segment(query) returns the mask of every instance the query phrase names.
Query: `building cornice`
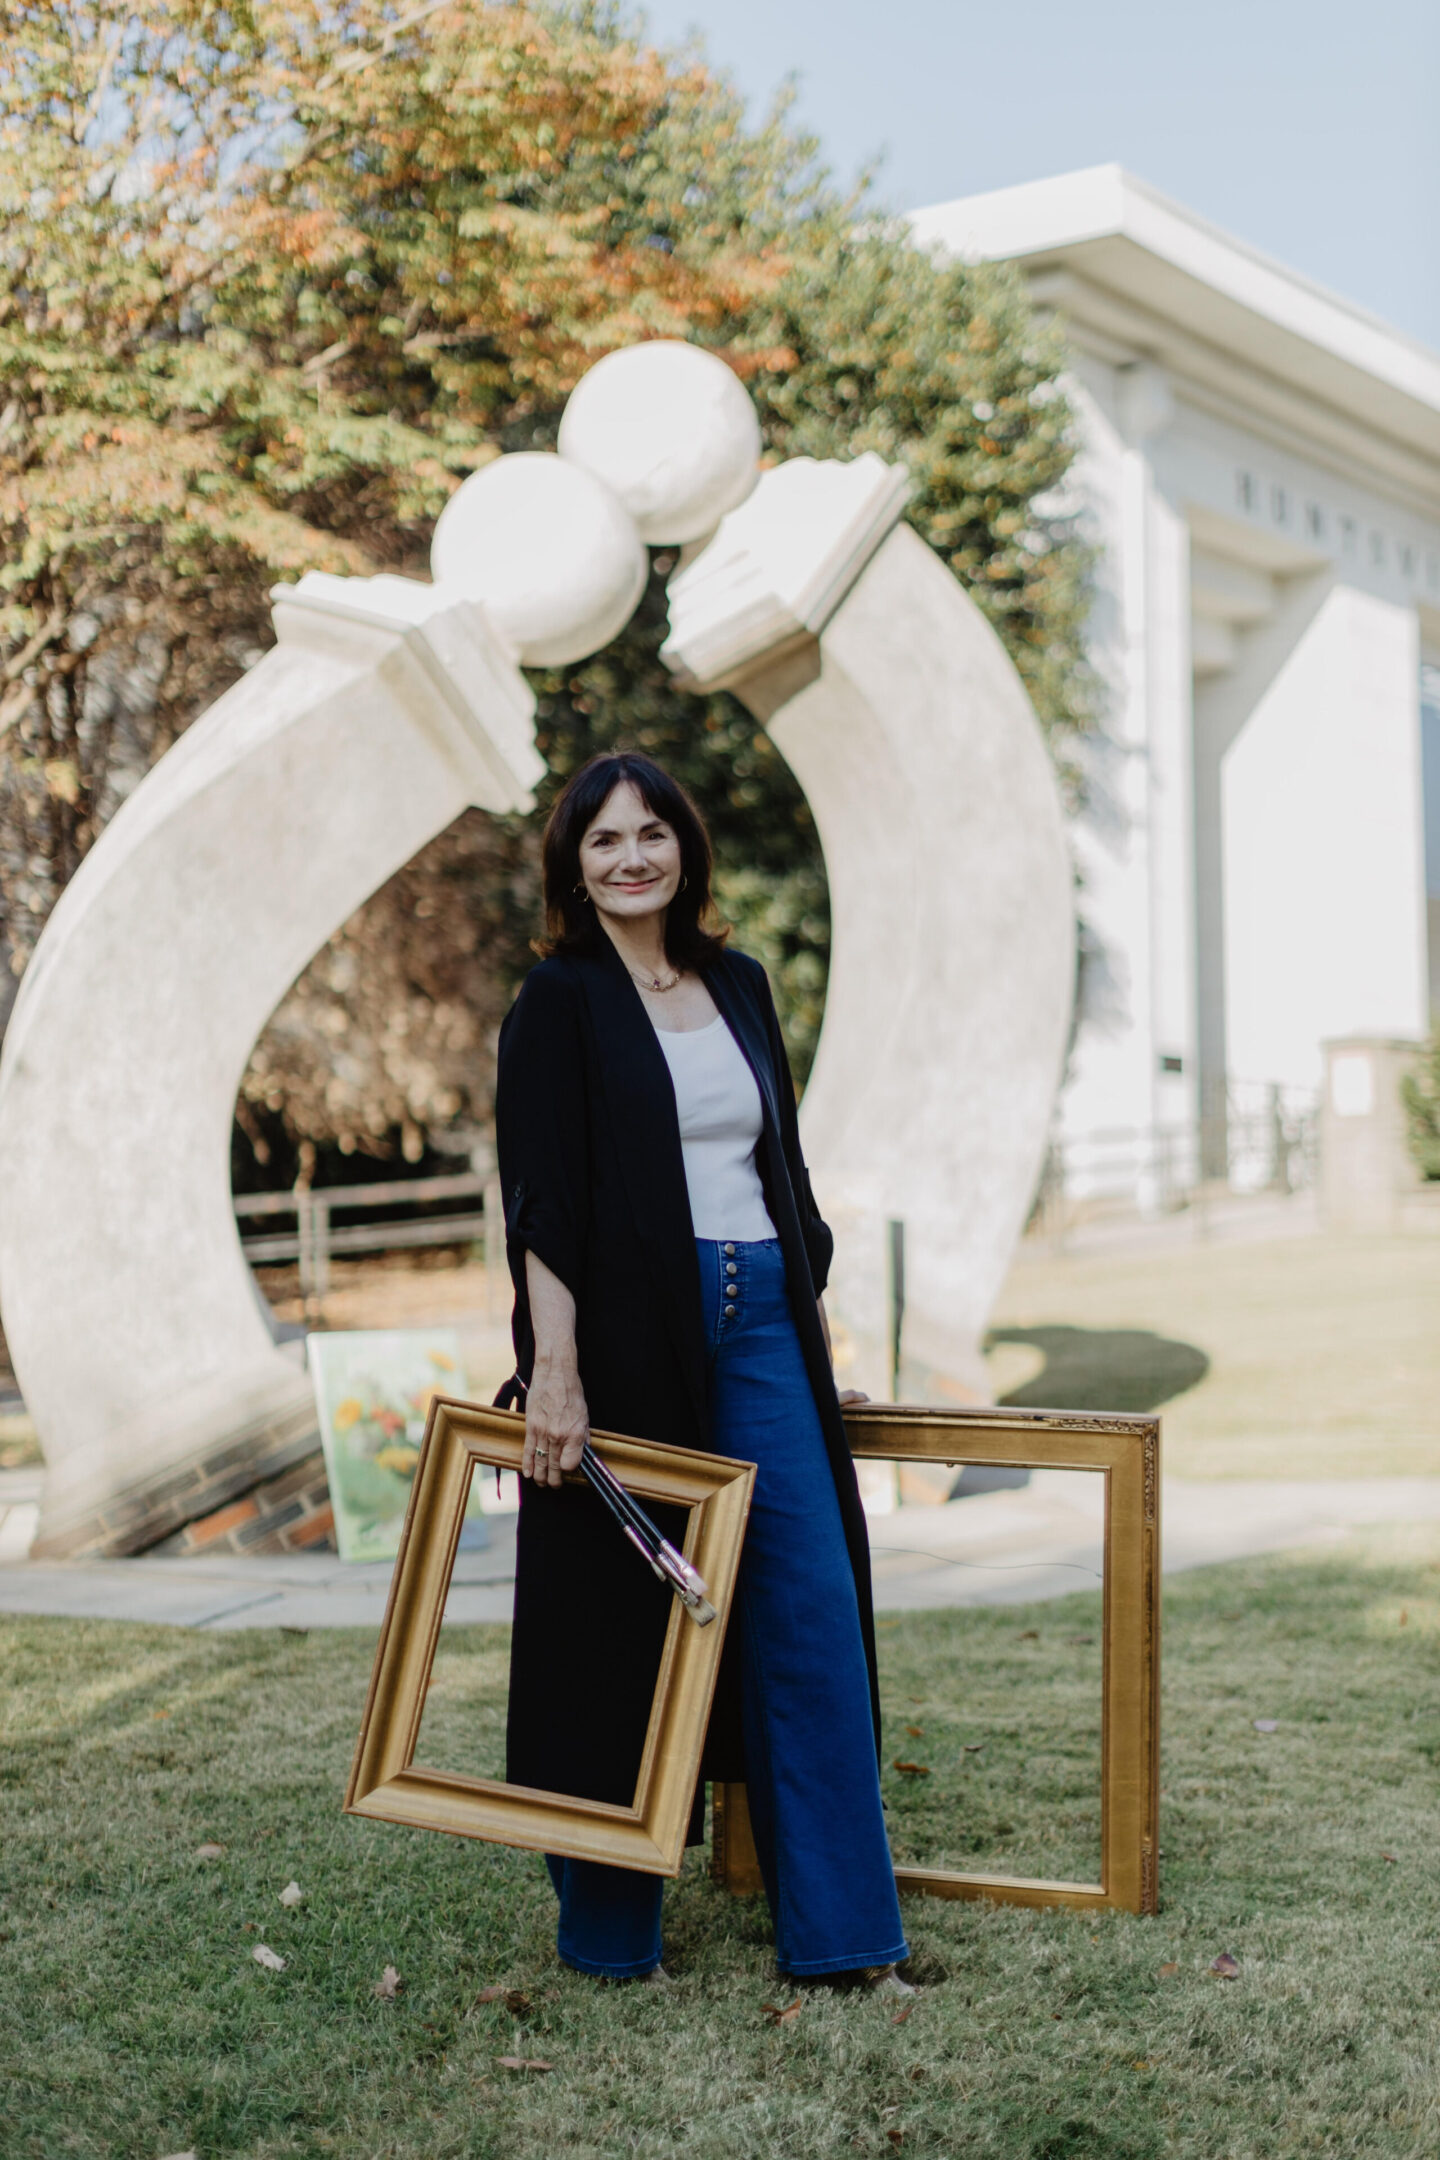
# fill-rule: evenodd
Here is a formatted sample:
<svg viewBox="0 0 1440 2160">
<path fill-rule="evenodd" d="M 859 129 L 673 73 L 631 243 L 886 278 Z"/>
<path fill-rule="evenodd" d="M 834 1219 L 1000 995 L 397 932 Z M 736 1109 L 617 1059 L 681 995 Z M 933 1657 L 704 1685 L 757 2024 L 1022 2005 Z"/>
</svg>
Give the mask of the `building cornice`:
<svg viewBox="0 0 1440 2160">
<path fill-rule="evenodd" d="M 1440 355 L 1208 225 L 1115 166 L 1104 166 L 915 211 L 909 219 L 917 241 L 969 260 L 1014 260 L 1023 267 L 1039 300 L 1062 313 L 1077 342 L 1113 356 L 1121 349 L 1168 368 L 1178 381 L 1223 400 L 1228 414 L 1313 447 L 1316 453 L 1434 515 L 1440 504 Z"/>
<path fill-rule="evenodd" d="M 1146 309 L 1091 284 L 1069 267 L 1032 272 L 1030 282 L 1035 302 L 1061 316 L 1074 346 L 1114 365 L 1144 360 L 1163 366 L 1179 398 L 1214 417 L 1242 425 L 1280 449 L 1316 461 L 1344 478 L 1374 488 L 1426 519 L 1440 519 L 1440 458 L 1397 443 L 1353 414 L 1315 396 L 1295 381 L 1283 381 Z"/>
</svg>

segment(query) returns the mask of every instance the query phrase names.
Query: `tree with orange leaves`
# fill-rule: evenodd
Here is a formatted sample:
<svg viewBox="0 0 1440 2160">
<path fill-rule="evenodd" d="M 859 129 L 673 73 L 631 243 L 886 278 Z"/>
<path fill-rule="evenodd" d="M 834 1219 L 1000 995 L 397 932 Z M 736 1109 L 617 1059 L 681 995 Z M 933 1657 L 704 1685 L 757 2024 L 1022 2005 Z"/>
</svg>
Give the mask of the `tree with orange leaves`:
<svg viewBox="0 0 1440 2160">
<path fill-rule="evenodd" d="M 1061 356 L 1007 271 L 940 267 L 830 188 L 781 115 L 752 129 L 733 94 L 698 62 L 644 48 L 599 10 L 408 0 L 0 0 L 0 911 L 15 975 L 59 891 L 113 810 L 182 728 L 269 643 L 268 585 L 309 567 L 424 574 L 430 525 L 464 475 L 505 449 L 551 446 L 563 398 L 595 357 L 646 335 L 693 338 L 721 353 L 749 384 L 776 452 L 845 456 L 871 446 L 909 461 L 918 483 L 912 516 L 997 622 L 1063 755 L 1089 714 L 1080 644 L 1084 559 L 1071 534 L 1039 508 L 1069 463 L 1068 414 L 1054 387 Z M 534 824 L 468 815 L 387 886 L 316 960 L 256 1048 L 239 1112 L 260 1157 L 282 1142 L 419 1155 L 427 1138 L 474 1143 L 488 1113 L 489 1041 L 523 956 L 534 901 Z M 581 756 L 624 735 L 657 749 L 691 781 L 715 824 L 726 903 L 777 972 L 801 1062 L 818 1024 L 828 932 L 822 865 L 804 804 L 768 739 L 731 700 L 684 697 L 657 663 L 668 557 L 630 633 L 586 666 L 539 677 L 541 742 L 557 779 Z"/>
</svg>

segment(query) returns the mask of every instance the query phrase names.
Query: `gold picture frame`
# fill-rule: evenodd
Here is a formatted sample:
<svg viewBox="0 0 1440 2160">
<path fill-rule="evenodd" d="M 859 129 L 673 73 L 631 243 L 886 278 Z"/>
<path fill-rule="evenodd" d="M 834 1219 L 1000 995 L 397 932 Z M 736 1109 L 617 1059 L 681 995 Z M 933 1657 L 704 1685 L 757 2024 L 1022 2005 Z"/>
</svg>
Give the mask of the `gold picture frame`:
<svg viewBox="0 0 1440 2160">
<path fill-rule="evenodd" d="M 972 1409 L 870 1404 L 847 1407 L 844 1418 L 856 1458 L 937 1464 L 1087 1470 L 1105 1476 L 1101 1768 L 1101 1862 L 1099 1883 L 1066 1882 L 903 1866 L 894 1871 L 901 1893 L 1084 1909 L 1109 1907 L 1146 1915 L 1158 1911 L 1160 1575 L 1160 1423 L 1155 1418 L 1131 1415 L 996 1408 Z M 761 1889 L 743 1785 L 715 1786 L 712 1799 L 712 1873 L 738 1895 Z"/>
<path fill-rule="evenodd" d="M 432 1406 L 393 1575 L 343 1809 L 350 1814 L 668 1876 L 679 1873 L 755 1474 L 753 1465 L 613 1434 L 591 1433 L 596 1452 L 637 1499 L 688 1509 L 683 1553 L 704 1578 L 717 1619 L 701 1628 L 673 1601 L 634 1801 L 629 1807 L 425 1768 L 414 1757 L 473 1469 L 480 1464 L 517 1472 L 523 1451 L 525 1420 L 520 1413 L 439 1398 Z"/>
</svg>

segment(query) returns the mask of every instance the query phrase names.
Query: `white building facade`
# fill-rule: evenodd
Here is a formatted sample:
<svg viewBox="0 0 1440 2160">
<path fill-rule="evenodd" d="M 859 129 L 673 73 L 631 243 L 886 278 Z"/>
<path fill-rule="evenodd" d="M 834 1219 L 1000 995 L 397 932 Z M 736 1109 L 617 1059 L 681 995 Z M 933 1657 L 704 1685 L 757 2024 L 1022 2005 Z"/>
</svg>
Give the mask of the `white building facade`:
<svg viewBox="0 0 1440 2160">
<path fill-rule="evenodd" d="M 1012 259 L 1068 330 L 1084 450 L 1072 477 L 1099 557 L 1091 651 L 1109 694 L 1105 730 L 1092 767 L 1092 803 L 1076 833 L 1088 942 L 1079 1025 L 1061 1131 L 1077 1147 L 1102 1135 L 1172 1135 L 1216 1176 L 1236 1169 L 1225 1106 L 1314 1099 L 1328 1038 L 1422 1036 L 1440 994 L 1440 357 L 1209 227 L 1113 166 L 924 209 L 912 221 L 921 241 L 969 259 Z M 1136 1198 L 1155 1203 L 1196 1169 L 1132 1150 Z"/>
</svg>

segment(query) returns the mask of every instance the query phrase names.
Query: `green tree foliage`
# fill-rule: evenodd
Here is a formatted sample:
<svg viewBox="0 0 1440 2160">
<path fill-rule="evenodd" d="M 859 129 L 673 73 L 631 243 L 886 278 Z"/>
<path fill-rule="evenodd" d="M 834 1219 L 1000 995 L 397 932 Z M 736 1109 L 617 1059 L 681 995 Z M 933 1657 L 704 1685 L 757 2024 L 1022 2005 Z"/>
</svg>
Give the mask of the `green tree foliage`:
<svg viewBox="0 0 1440 2160">
<path fill-rule="evenodd" d="M 792 358 L 760 376 L 755 386 L 768 440 L 782 456 L 846 457 L 870 450 L 906 464 L 914 484 L 909 519 L 977 601 L 1007 644 L 1073 790 L 1069 743 L 1090 721 L 1093 684 L 1081 661 L 1087 561 L 1055 499 L 1073 455 L 1070 411 L 1055 382 L 1065 356 L 1058 335 L 1037 323 L 1020 280 L 1009 267 L 940 264 L 905 243 L 901 235 L 843 224 L 781 281 L 774 295 L 771 336 Z"/>
<path fill-rule="evenodd" d="M 1406 1119 L 1408 1151 L 1425 1180 L 1440 1180 L 1440 1027 L 1431 1034 L 1422 1054 L 1418 1071 L 1401 1078 L 1401 1095 Z"/>
<path fill-rule="evenodd" d="M 21 972 L 52 903 L 114 809 L 187 723 L 269 644 L 268 585 L 310 567 L 423 574 L 433 517 L 466 474 L 503 450 L 550 446 L 565 395 L 595 357 L 647 335 L 693 338 L 721 353 L 753 391 L 772 454 L 899 456 L 916 476 L 913 521 L 984 607 L 1021 669 L 1067 775 L 1070 743 L 1088 722 L 1090 687 L 1080 648 L 1085 554 L 1054 506 L 1071 452 L 1057 346 L 1006 269 L 940 267 L 833 190 L 782 116 L 750 128 L 733 93 L 695 60 L 645 49 L 603 12 L 442 0 L 0 0 L 0 907 L 13 972 Z M 259 1154 L 273 1137 L 418 1156 L 428 1135 L 473 1132 L 488 1116 L 488 1043 L 534 927 L 536 824 L 470 814 L 376 895 L 305 975 L 256 1050 L 240 1107 Z M 595 747 L 639 741 L 679 770 L 712 820 L 725 907 L 775 971 L 802 1070 L 819 1024 L 828 936 L 823 867 L 806 805 L 768 737 L 735 702 L 677 692 L 658 660 L 668 556 L 657 557 L 650 595 L 624 638 L 584 666 L 536 677 L 552 785 Z"/>
</svg>

